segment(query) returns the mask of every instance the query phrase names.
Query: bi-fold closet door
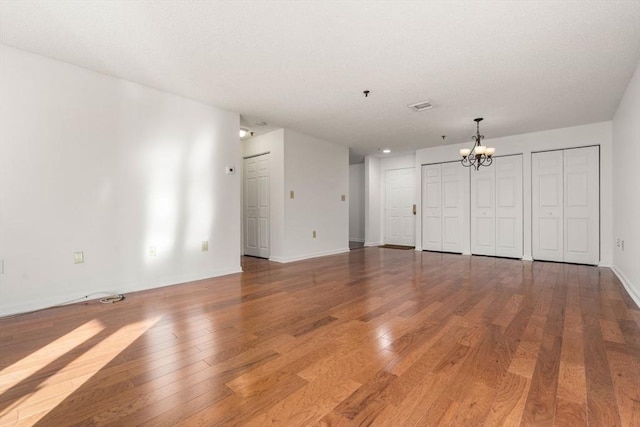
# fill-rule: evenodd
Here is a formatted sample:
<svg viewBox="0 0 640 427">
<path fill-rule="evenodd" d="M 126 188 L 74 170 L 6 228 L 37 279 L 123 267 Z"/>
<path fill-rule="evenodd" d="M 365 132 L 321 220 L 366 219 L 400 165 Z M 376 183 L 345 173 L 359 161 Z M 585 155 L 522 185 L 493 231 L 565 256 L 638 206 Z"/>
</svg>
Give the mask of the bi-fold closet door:
<svg viewBox="0 0 640 427">
<path fill-rule="evenodd" d="M 535 260 L 543 260 L 597 265 L 599 261 L 600 252 L 599 231 L 599 146 L 532 153 L 532 255 Z"/>
<path fill-rule="evenodd" d="M 464 198 L 468 198 L 468 169 L 461 166 L 459 162 L 422 165 L 422 211 L 423 215 L 422 238 L 422 250 L 463 253 L 463 245 Z"/>
<path fill-rule="evenodd" d="M 522 155 L 495 157 L 492 166 L 486 167 L 471 171 L 471 254 L 518 258 L 523 258 L 523 214 Z"/>
</svg>

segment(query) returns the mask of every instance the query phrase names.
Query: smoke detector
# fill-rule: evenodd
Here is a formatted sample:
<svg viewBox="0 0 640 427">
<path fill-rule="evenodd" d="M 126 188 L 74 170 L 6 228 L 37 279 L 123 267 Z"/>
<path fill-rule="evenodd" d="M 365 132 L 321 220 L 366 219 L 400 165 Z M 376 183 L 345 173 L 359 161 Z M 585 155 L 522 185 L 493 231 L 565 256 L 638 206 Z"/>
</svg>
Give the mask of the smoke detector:
<svg viewBox="0 0 640 427">
<path fill-rule="evenodd" d="M 423 111 L 425 110 L 432 109 L 433 105 L 428 101 L 421 101 L 423 102 L 416 103 L 408 106 L 408 108 L 409 108 L 417 112 Z"/>
</svg>

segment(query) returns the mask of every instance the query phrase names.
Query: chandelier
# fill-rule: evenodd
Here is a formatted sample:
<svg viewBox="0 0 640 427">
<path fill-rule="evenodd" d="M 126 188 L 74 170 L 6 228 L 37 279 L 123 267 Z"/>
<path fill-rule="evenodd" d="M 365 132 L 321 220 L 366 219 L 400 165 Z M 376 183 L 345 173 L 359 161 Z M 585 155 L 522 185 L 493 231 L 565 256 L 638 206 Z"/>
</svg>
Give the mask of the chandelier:
<svg viewBox="0 0 640 427">
<path fill-rule="evenodd" d="M 481 145 L 481 142 L 485 137 L 479 133 L 479 124 L 484 118 L 476 118 L 475 121 L 477 125 L 476 135 L 471 136 L 475 143 L 472 149 L 460 149 L 460 154 L 462 157 L 461 164 L 466 167 L 474 167 L 477 171 L 480 166 L 488 166 L 492 164 L 493 160 L 492 158 L 495 152 L 495 148 Z"/>
</svg>

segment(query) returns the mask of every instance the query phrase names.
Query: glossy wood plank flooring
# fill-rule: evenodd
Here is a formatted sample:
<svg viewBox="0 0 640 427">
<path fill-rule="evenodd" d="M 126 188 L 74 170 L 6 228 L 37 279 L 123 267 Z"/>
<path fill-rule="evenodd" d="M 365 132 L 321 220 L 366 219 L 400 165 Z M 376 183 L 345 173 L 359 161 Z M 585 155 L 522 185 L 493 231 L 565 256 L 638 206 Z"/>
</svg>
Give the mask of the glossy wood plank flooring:
<svg viewBox="0 0 640 427">
<path fill-rule="evenodd" d="M 640 312 L 609 269 L 593 267 L 375 248 L 367 248 L 344 254 L 283 265 L 253 258 L 243 259 L 245 273 L 127 295 L 123 302 L 107 305 L 92 302 L 1 320 L 0 425 L 5 426 L 30 425 L 196 426 L 249 425 L 379 425 L 383 426 L 472 425 L 640 426 Z"/>
</svg>

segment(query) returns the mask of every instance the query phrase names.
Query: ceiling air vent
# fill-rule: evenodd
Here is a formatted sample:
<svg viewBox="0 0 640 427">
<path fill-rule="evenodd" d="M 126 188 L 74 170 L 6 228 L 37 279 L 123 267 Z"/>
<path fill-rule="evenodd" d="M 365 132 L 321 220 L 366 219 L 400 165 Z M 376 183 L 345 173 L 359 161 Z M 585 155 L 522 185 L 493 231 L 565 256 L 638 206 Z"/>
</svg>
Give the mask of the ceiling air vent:
<svg viewBox="0 0 640 427">
<path fill-rule="evenodd" d="M 414 104 L 408 106 L 408 107 L 413 110 L 417 112 L 423 111 L 426 110 L 433 108 L 433 105 L 428 101 L 425 101 Z"/>
</svg>

